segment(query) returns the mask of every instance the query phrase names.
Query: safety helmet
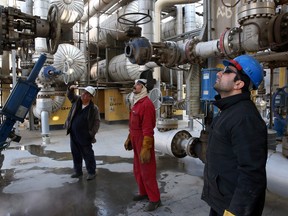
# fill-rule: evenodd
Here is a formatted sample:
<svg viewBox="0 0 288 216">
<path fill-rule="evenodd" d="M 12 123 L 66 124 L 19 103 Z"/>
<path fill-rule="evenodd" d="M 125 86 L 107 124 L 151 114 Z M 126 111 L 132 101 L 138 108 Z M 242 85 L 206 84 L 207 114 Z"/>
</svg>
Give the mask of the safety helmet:
<svg viewBox="0 0 288 216">
<path fill-rule="evenodd" d="M 135 82 L 135 84 L 140 83 L 144 86 L 146 86 L 147 82 L 147 79 L 136 79 Z"/>
<path fill-rule="evenodd" d="M 94 87 L 90 86 L 88 86 L 84 88 L 84 90 L 91 94 L 94 98 L 95 95 L 95 91 Z"/>
<path fill-rule="evenodd" d="M 254 58 L 248 55 L 241 55 L 231 60 L 224 60 L 223 63 L 226 66 L 232 65 L 233 66 L 239 71 L 243 71 L 250 79 L 253 85 L 253 89 L 257 89 L 260 84 L 264 78 L 263 69 L 259 62 Z"/>
</svg>

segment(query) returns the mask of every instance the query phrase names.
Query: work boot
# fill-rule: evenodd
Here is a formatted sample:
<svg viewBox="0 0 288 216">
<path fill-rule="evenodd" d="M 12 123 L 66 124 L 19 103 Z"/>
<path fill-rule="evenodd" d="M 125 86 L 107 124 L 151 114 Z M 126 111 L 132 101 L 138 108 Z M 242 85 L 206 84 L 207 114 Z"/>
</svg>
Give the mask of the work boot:
<svg viewBox="0 0 288 216">
<path fill-rule="evenodd" d="M 73 173 L 71 176 L 71 178 L 78 178 L 82 176 L 84 174 L 82 173 Z"/>
<path fill-rule="evenodd" d="M 86 179 L 87 181 L 95 179 L 96 174 L 88 174 L 87 178 Z"/>
<path fill-rule="evenodd" d="M 161 204 L 161 200 L 160 200 L 156 202 L 151 202 L 151 200 L 144 210 L 145 211 L 153 211 L 158 208 Z"/>
<path fill-rule="evenodd" d="M 133 197 L 133 201 L 139 201 L 144 200 L 148 200 L 148 195 L 136 195 Z"/>
</svg>

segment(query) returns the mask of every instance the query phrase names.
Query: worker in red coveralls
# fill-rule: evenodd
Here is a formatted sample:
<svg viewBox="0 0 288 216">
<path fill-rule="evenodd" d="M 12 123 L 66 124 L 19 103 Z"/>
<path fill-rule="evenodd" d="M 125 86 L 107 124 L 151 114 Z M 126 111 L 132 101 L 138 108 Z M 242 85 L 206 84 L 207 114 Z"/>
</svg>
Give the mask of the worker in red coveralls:
<svg viewBox="0 0 288 216">
<path fill-rule="evenodd" d="M 149 198 L 149 204 L 146 206 L 145 211 L 153 211 L 161 205 L 160 194 L 156 178 L 156 163 L 154 145 L 154 129 L 156 122 L 156 115 L 155 108 L 152 102 L 148 96 L 148 91 L 146 87 L 147 81 L 146 79 L 137 79 L 133 88 L 133 97 L 132 106 L 130 111 L 129 126 L 129 134 L 124 146 L 126 150 L 134 150 L 134 158 L 133 169 L 135 178 L 138 185 L 139 190 L 139 194 L 133 197 L 133 201 L 148 200 Z"/>
</svg>

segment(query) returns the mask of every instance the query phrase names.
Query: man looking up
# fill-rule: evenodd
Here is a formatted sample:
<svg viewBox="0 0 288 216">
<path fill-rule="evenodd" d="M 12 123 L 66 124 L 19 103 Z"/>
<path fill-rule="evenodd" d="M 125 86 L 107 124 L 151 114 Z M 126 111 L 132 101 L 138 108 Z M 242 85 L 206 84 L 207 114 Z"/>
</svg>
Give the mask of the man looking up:
<svg viewBox="0 0 288 216">
<path fill-rule="evenodd" d="M 218 107 L 220 111 L 213 121 L 209 130 L 208 144 L 206 154 L 206 161 L 204 172 L 204 184 L 202 198 L 205 201 L 211 206 L 210 216 L 231 216 L 235 215 L 240 216 L 261 216 L 264 206 L 265 201 L 266 181 L 267 137 L 267 130 L 266 125 L 253 102 L 250 98 L 250 88 L 257 89 L 263 79 L 263 70 L 258 61 L 247 55 L 242 55 L 232 60 L 224 60 L 224 70 L 218 72 L 216 82 L 213 88 L 220 94 L 215 96 L 216 102 L 213 104 Z"/>
<path fill-rule="evenodd" d="M 152 102 L 148 97 L 147 87 L 146 89 L 147 79 L 139 79 L 135 81 L 133 89 L 133 100 L 132 105 L 129 116 L 129 134 L 124 146 L 126 150 L 134 150 L 134 155 L 133 170 L 136 181 L 138 185 L 139 195 L 136 195 L 132 200 L 137 201 L 149 199 L 149 204 L 146 206 L 145 211 L 152 211 L 156 209 L 161 205 L 160 194 L 156 178 L 156 163 L 154 145 L 154 130 L 156 122 L 156 113 L 155 108 Z"/>
<path fill-rule="evenodd" d="M 88 173 L 87 180 L 91 180 L 95 178 L 96 173 L 95 171 L 96 167 L 96 163 L 93 149 L 91 144 L 96 142 L 95 136 L 98 131 L 100 124 L 100 118 L 99 111 L 98 107 L 94 104 L 92 100 L 95 95 L 95 91 L 94 87 L 90 86 L 85 87 L 83 92 L 82 92 L 81 96 L 76 95 L 74 91 L 77 87 L 76 85 L 71 85 L 67 90 L 67 98 L 71 101 L 72 105 L 71 109 L 67 118 L 65 125 L 67 130 L 67 134 L 70 134 L 70 144 L 73 160 L 74 170 L 74 174 L 71 175 L 72 178 L 78 178 L 83 175 L 82 168 L 82 162 L 84 158 L 86 168 Z"/>
</svg>

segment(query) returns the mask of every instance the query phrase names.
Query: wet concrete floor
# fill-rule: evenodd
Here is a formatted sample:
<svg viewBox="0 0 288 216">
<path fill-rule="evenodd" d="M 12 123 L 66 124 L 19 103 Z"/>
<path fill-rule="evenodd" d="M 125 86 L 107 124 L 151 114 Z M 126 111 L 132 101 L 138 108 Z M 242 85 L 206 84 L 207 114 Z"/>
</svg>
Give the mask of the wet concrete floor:
<svg viewBox="0 0 288 216">
<path fill-rule="evenodd" d="M 97 142 L 93 147 L 97 164 L 97 175 L 95 180 L 86 181 L 86 171 L 83 167 L 84 176 L 79 179 L 70 178 L 72 171 L 72 159 L 69 144 L 69 139 L 64 130 L 51 131 L 50 144 L 43 144 L 40 131 L 30 131 L 24 128 L 19 132 L 22 137 L 20 143 L 12 143 L 9 148 L 1 152 L 5 157 L 1 171 L 0 182 L 0 216 L 98 216 L 119 216 L 130 215 L 134 216 L 157 215 L 161 216 L 172 215 L 181 215 L 205 216 L 209 214 L 209 206 L 200 198 L 203 184 L 201 173 L 197 169 L 201 164 L 193 164 L 188 157 L 180 160 L 157 151 L 157 160 L 158 182 L 161 193 L 162 206 L 153 212 L 143 212 L 146 202 L 132 202 L 132 196 L 137 193 L 137 188 L 132 171 L 133 167 L 133 152 L 123 150 L 123 144 L 128 134 L 128 126 L 124 124 L 108 124 L 102 123 L 100 130 L 96 137 Z M 288 200 L 267 191 L 266 203 L 263 215 L 268 216 L 288 216 Z"/>
</svg>

